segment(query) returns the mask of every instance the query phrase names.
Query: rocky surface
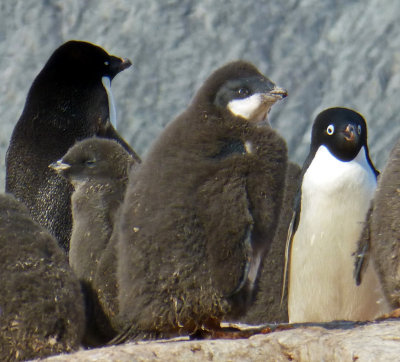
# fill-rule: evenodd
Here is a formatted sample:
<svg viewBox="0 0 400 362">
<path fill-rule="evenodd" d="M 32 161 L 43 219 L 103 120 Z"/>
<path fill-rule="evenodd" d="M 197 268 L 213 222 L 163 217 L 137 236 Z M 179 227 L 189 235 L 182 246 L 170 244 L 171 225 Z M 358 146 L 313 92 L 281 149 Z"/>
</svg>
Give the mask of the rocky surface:
<svg viewBox="0 0 400 362">
<path fill-rule="evenodd" d="M 306 362 L 319 361 L 375 361 L 393 361 L 398 360 L 400 349 L 400 321 L 388 321 L 377 324 L 373 324 L 347 329 L 339 329 L 329 330 L 319 327 L 304 327 L 291 330 L 270 333 L 266 335 L 258 334 L 246 339 L 226 340 L 183 341 L 129 343 L 124 345 L 78 352 L 73 354 L 50 357 L 46 361 L 50 362 L 65 361 L 74 362 L 93 361 L 117 361 L 121 362 L 136 361 L 258 361 L 302 361 Z"/>
<path fill-rule="evenodd" d="M 87 40 L 102 46 L 111 53 L 131 58 L 135 65 L 114 80 L 113 87 L 116 99 L 120 131 L 139 153 L 143 155 L 152 141 L 168 122 L 184 109 L 202 82 L 214 69 L 231 60 L 242 58 L 252 62 L 275 82 L 289 91 L 289 98 L 274 107 L 270 121 L 288 141 L 292 160 L 302 163 L 308 150 L 312 120 L 324 108 L 337 105 L 351 107 L 363 113 L 369 123 L 372 160 L 382 169 L 391 146 L 400 134 L 400 123 L 397 117 L 400 110 L 400 24 L 398 20 L 400 2 L 393 0 L 382 2 L 378 0 L 340 0 L 336 1 L 298 0 L 260 2 L 256 1 L 225 0 L 217 2 L 210 0 L 134 0 L 85 0 L 17 0 L 1 2 L 0 7 L 0 126 L 0 185 L 4 185 L 4 157 L 12 130 L 21 112 L 31 83 L 55 48 L 69 39 Z"/>
</svg>

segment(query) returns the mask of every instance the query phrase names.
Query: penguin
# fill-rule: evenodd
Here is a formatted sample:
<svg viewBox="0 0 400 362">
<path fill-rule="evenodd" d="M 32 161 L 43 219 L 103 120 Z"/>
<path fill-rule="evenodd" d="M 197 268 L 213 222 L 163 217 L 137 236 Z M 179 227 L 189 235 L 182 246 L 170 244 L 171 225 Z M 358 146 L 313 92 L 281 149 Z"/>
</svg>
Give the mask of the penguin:
<svg viewBox="0 0 400 362">
<path fill-rule="evenodd" d="M 387 301 L 391 308 L 400 308 L 400 278 L 399 278 L 400 232 L 400 141 L 397 141 L 391 152 L 386 165 L 378 181 L 378 186 L 374 196 L 368 218 L 365 224 L 363 233 L 360 239 L 357 257 L 356 280 L 358 284 L 363 283 L 365 278 L 365 270 L 372 262 L 376 267 L 383 290 Z"/>
<path fill-rule="evenodd" d="M 288 95 L 286 91 L 278 87 L 249 62 L 237 61 L 223 66 L 211 74 L 199 90 L 186 110 L 168 125 L 152 146 L 142 164 L 131 174 L 118 220 L 117 269 L 119 317 L 124 330 L 111 342 L 118 343 L 129 340 L 167 338 L 179 335 L 196 335 L 206 330 L 218 328 L 223 318 L 243 315 L 248 307 L 262 257 L 273 239 L 282 201 L 282 192 L 287 164 L 287 150 L 285 141 L 265 123 L 272 104 Z"/>
<path fill-rule="evenodd" d="M 280 213 L 280 217 L 275 236 L 272 242 L 269 250 L 264 257 L 260 268 L 258 281 L 255 290 L 255 300 L 244 317 L 240 318 L 241 323 L 256 325 L 268 323 L 284 323 L 288 321 L 287 300 L 287 293 L 284 294 L 283 300 L 281 300 L 284 267 L 285 261 L 285 248 L 287 237 L 287 233 L 293 213 L 294 207 L 294 202 L 298 189 L 301 172 L 301 168 L 297 163 L 289 162 L 287 168 L 285 181 L 284 196 Z"/>
<path fill-rule="evenodd" d="M 23 111 L 13 131 L 6 156 L 6 191 L 12 193 L 21 201 L 26 204 L 33 218 L 50 231 L 67 253 L 68 252 L 71 227 L 70 197 L 72 189 L 68 182 L 49 169 L 47 165 L 60 159 L 76 141 L 95 135 L 116 140 L 136 158 L 138 157 L 126 142 L 122 139 L 113 126 L 115 115 L 110 85 L 111 81 L 117 74 L 131 65 L 131 61 L 110 55 L 100 47 L 87 42 L 71 40 L 56 49 L 34 81 L 29 91 Z"/>
<path fill-rule="evenodd" d="M 128 178 L 128 170 L 136 164 L 137 160 L 130 154 L 116 141 L 97 137 L 91 137 L 78 142 L 59 160 L 49 166 L 70 182 L 74 189 L 71 197 L 72 217 L 72 229 L 69 254 L 69 263 L 82 284 L 87 299 L 89 326 L 85 340 L 86 344 L 92 346 L 105 343 L 115 335 L 115 331 L 110 324 L 116 307 L 110 307 L 103 297 L 109 288 L 116 288 L 114 273 L 108 274 L 102 273 L 101 278 L 95 280 L 100 261 L 109 243 L 114 226 L 117 211 L 123 199 Z M 116 291 L 112 290 L 112 294 L 116 296 Z"/>
<path fill-rule="evenodd" d="M 388 307 L 383 298 L 382 291 L 374 265 L 370 263 L 362 284 L 357 286 L 353 278 L 353 257 L 376 186 L 378 172 L 370 159 L 367 141 L 367 125 L 362 115 L 350 109 L 337 107 L 324 110 L 316 117 L 312 129 L 310 150 L 302 169 L 301 184 L 289 232 L 286 254 L 289 267 L 288 308 L 289 322 L 322 322 L 336 320 L 368 320 L 373 319 L 386 312 Z"/>
<path fill-rule="evenodd" d="M 70 352 L 79 349 L 85 328 L 84 302 L 79 282 L 70 267 L 66 256 L 53 237 L 42 227 L 32 219 L 27 208 L 11 194 L 0 194 L 0 339 L 0 360 L 5 361 L 18 361 L 45 357 L 51 355 Z"/>
</svg>

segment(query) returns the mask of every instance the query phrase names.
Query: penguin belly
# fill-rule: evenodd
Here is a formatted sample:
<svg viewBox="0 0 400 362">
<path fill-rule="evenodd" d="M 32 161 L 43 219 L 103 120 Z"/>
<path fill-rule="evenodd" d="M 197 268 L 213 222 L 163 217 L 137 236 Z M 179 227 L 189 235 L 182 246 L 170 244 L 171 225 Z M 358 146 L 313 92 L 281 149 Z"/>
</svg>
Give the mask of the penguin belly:
<svg viewBox="0 0 400 362">
<path fill-rule="evenodd" d="M 302 187 L 301 214 L 298 228 L 294 236 L 291 254 L 288 310 L 290 322 L 323 322 L 335 320 L 368 320 L 373 319 L 388 311 L 388 306 L 384 299 L 381 287 L 372 260 L 368 265 L 363 282 L 358 287 L 353 277 L 354 255 L 373 193 L 376 187 L 376 181 L 371 169 L 366 164 L 364 148 L 352 162 L 342 162 L 333 157 L 327 157 L 326 150 L 318 151 L 313 162 L 304 176 Z"/>
</svg>

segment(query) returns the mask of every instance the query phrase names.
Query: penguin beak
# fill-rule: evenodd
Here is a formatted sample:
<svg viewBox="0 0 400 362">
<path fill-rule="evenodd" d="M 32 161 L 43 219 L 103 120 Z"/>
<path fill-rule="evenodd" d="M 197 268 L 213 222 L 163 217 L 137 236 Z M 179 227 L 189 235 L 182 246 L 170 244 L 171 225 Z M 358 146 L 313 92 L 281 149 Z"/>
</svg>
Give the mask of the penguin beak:
<svg viewBox="0 0 400 362">
<path fill-rule="evenodd" d="M 268 94 L 273 97 L 277 99 L 276 100 L 282 99 L 286 97 L 287 97 L 288 93 L 287 90 L 278 87 L 274 87 Z"/>
<path fill-rule="evenodd" d="M 355 128 L 352 124 L 348 124 L 346 128 L 343 133 L 344 133 L 344 137 L 346 141 L 352 142 L 354 143 L 356 139 L 356 135 Z"/>
<path fill-rule="evenodd" d="M 286 90 L 282 88 L 276 87 L 273 88 L 273 89 L 265 93 L 262 93 L 263 102 L 268 105 L 271 106 L 277 101 L 282 99 L 286 97 L 288 94 Z"/>
<path fill-rule="evenodd" d="M 122 71 L 128 68 L 132 65 L 132 62 L 127 58 L 121 58 L 122 62 L 120 65 L 120 71 Z"/>
<path fill-rule="evenodd" d="M 109 72 L 110 80 L 112 80 L 115 76 L 115 75 L 124 70 L 128 68 L 132 65 L 132 63 L 129 59 L 125 58 L 121 58 L 113 56 L 110 56 Z"/>
<path fill-rule="evenodd" d="M 50 164 L 49 167 L 50 168 L 51 168 L 57 172 L 59 174 L 66 171 L 67 170 L 71 168 L 71 165 L 70 165 L 61 161 L 63 160 L 61 159 L 57 161 Z"/>
</svg>

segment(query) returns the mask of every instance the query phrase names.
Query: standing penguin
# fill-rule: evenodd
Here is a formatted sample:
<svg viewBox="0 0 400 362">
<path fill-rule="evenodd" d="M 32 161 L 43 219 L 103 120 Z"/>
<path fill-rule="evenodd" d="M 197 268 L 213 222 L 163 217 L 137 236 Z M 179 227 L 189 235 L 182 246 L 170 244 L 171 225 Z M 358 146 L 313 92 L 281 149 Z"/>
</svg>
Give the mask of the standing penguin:
<svg viewBox="0 0 400 362">
<path fill-rule="evenodd" d="M 358 287 L 353 278 L 353 257 L 368 209 L 376 187 L 376 179 L 378 172 L 370 160 L 367 142 L 367 126 L 362 116 L 354 111 L 346 108 L 330 108 L 320 113 L 316 118 L 313 125 L 310 152 L 303 166 L 301 189 L 288 238 L 287 253 L 290 257 L 290 267 L 288 309 L 290 322 L 319 322 L 337 320 L 365 320 L 372 319 L 387 311 L 386 305 L 373 263 L 369 265 L 362 284 Z"/>
<path fill-rule="evenodd" d="M 392 308 L 400 308 L 400 278 L 399 274 L 400 266 L 400 159 L 400 141 L 394 146 L 384 170 L 379 178 L 378 187 L 375 194 L 368 220 L 365 226 L 359 246 L 360 251 L 357 256 L 358 262 L 361 267 L 356 269 L 356 278 L 358 283 L 364 282 L 364 275 L 365 265 L 375 263 L 386 298 Z M 367 259 L 371 256 L 371 260 Z"/>
<path fill-rule="evenodd" d="M 34 81 L 29 91 L 23 112 L 14 129 L 6 157 L 6 191 L 10 192 L 27 205 L 33 218 L 50 231 L 56 238 L 61 246 L 68 252 L 71 229 L 70 197 L 72 189 L 68 182 L 49 169 L 48 165 L 62 157 L 76 141 L 95 135 L 116 140 L 137 158 L 132 150 L 114 129 L 112 123 L 115 123 L 115 113 L 110 84 L 114 76 L 131 65 L 130 61 L 110 55 L 101 48 L 90 43 L 79 41 L 70 41 L 57 48 Z"/>
<path fill-rule="evenodd" d="M 131 176 L 121 211 L 118 246 L 118 270 L 120 318 L 128 329 L 116 340 L 168 337 L 179 334 L 191 334 L 206 328 L 216 327 L 225 316 L 239 316 L 244 313 L 249 302 L 261 259 L 273 239 L 281 205 L 287 158 L 287 150 L 284 140 L 264 122 L 271 107 L 276 101 L 286 96 L 286 91 L 279 88 L 249 63 L 239 61 L 230 63 L 214 72 L 197 93 L 188 109 L 168 125 L 149 152 L 145 160 Z"/>
<path fill-rule="evenodd" d="M 115 298 L 111 298 L 111 303 L 115 300 L 117 295 L 115 278 L 116 260 L 113 260 L 115 270 L 102 274 L 96 285 L 94 281 L 100 260 L 107 249 L 114 226 L 117 211 L 123 199 L 128 179 L 128 171 L 136 162 L 135 158 L 130 155 L 117 141 L 96 137 L 92 137 L 74 144 L 62 158 L 50 166 L 73 185 L 74 189 L 71 200 L 73 222 L 69 254 L 69 263 L 82 284 L 86 295 L 89 324 L 86 339 L 88 344 L 100 343 L 112 338 L 116 331 L 109 325 L 113 318 L 116 307 L 108 303 L 107 291 L 112 289 L 111 293 Z"/>
<path fill-rule="evenodd" d="M 59 247 L 55 239 L 40 225 L 33 221 L 25 205 L 18 201 L 11 194 L 0 194 L 0 201 L 0 361 L 8 361 L 27 360 L 79 349 L 85 328 L 84 302 L 79 282 L 68 264 L 67 257 Z"/>
</svg>

